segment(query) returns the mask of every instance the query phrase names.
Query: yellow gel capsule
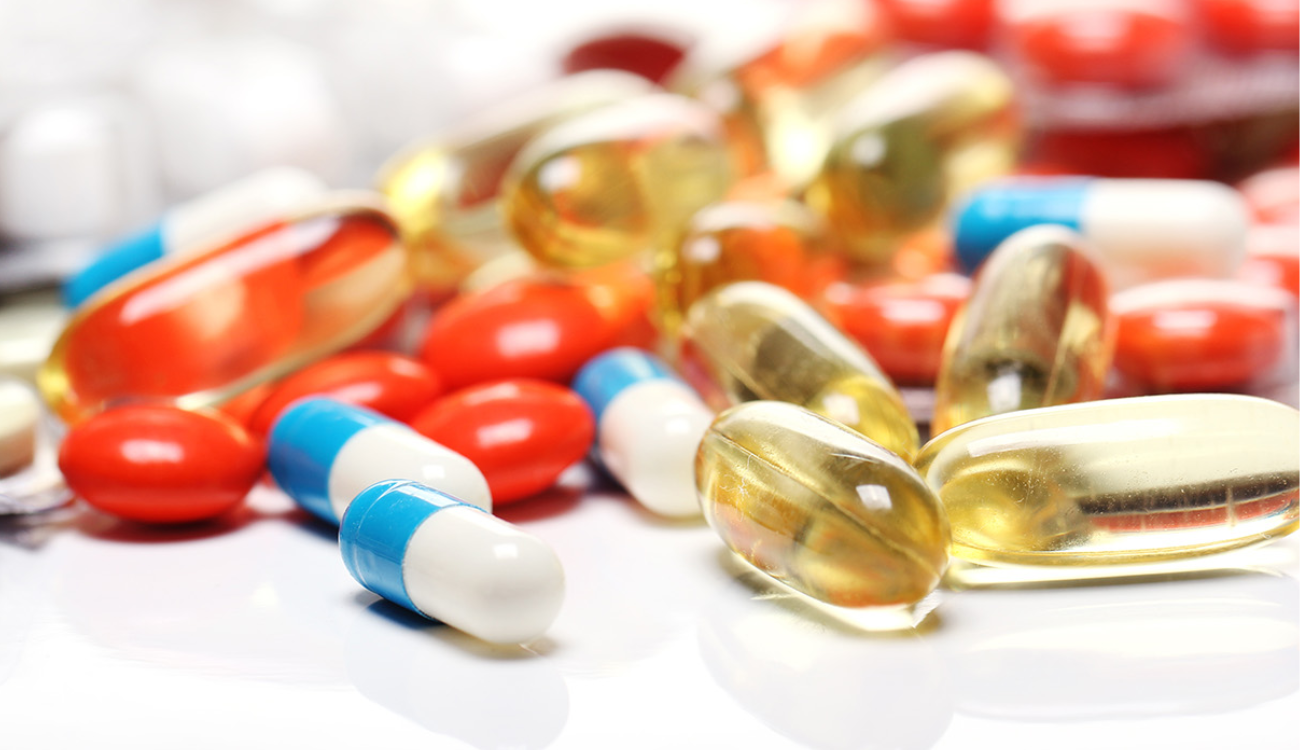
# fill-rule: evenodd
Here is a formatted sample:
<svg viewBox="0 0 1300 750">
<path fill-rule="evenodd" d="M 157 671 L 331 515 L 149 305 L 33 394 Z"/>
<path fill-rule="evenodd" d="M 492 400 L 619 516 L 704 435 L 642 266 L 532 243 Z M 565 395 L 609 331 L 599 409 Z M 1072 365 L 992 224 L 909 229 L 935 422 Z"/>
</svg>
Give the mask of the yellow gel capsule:
<svg viewBox="0 0 1300 750">
<path fill-rule="evenodd" d="M 989 259 L 974 284 L 970 297 L 949 328 L 936 384 L 933 434 L 978 418 L 1018 410 L 1100 399 L 1113 352 L 1114 328 L 1107 304 L 1107 285 L 1101 269 L 1078 235 L 1064 227 L 1041 225 L 1018 232 L 1001 244 Z"/>
<path fill-rule="evenodd" d="M 732 171 L 720 120 L 712 111 L 686 98 L 666 93 L 633 99 L 570 119 L 543 133 L 522 150 L 507 176 L 502 199 L 506 222 L 521 246 L 544 265 L 574 268 L 601 265 L 672 243 L 692 213 L 721 197 L 732 182 Z"/>
<path fill-rule="evenodd" d="M 884 265 L 907 235 L 939 223 L 952 199 L 980 182 L 1006 173 L 1015 165 L 1019 134 L 1011 80 L 990 60 L 973 52 L 951 51 L 919 56 L 895 68 L 849 103 L 836 120 L 832 146 L 806 195 L 809 205 L 823 214 L 854 256 L 867 264 Z"/>
<path fill-rule="evenodd" d="M 918 455 L 915 466 L 944 505 L 952 528 L 954 557 L 989 564 L 1088 566 L 1155 562 L 1203 555 L 1270 540 L 1297 529 L 1297 492 L 1300 481 L 1300 412 L 1279 402 L 1236 394 L 1139 397 L 1044 408 L 989 417 L 954 428 L 930 441 Z"/>
<path fill-rule="evenodd" d="M 939 503 L 919 475 L 904 460 L 848 429 L 792 404 L 760 401 L 739 405 L 721 414 L 707 431 L 696 456 L 696 484 L 706 520 L 731 549 L 753 565 L 803 593 L 836 606 L 855 607 L 906 604 L 918 601 L 936 586 L 948 563 L 949 528 Z"/>
<path fill-rule="evenodd" d="M 73 424 L 110 405 L 146 399 L 191 408 L 217 405 L 251 387 L 283 375 L 361 339 L 391 316 L 410 292 L 409 258 L 394 223 L 370 194 L 335 194 L 311 212 L 267 225 L 230 242 L 202 252 L 161 260 L 109 286 L 74 313 L 38 375 L 38 385 L 54 413 Z"/>
<path fill-rule="evenodd" d="M 684 328 L 681 352 L 684 373 L 715 410 L 756 399 L 794 403 L 851 428 L 909 460 L 919 446 L 918 430 L 895 387 L 865 352 L 799 298 L 784 289 L 761 282 L 738 282 L 714 290 L 691 306 Z"/>
<path fill-rule="evenodd" d="M 498 200 L 502 180 L 512 160 L 532 137 L 563 120 L 615 103 L 651 93 L 657 89 L 642 77 L 627 73 L 600 70 L 570 75 L 486 112 L 464 125 L 422 140 L 402 150 L 381 167 L 375 182 L 385 195 L 405 241 L 412 250 L 420 283 L 433 288 L 450 288 L 483 263 L 506 253 L 515 247 L 501 221 Z"/>
<path fill-rule="evenodd" d="M 876 4 L 859 0 L 816 0 L 797 4 L 780 29 L 760 29 L 745 39 L 732 34 L 717 35 L 692 48 L 667 84 L 670 89 L 695 97 L 723 114 L 739 168 L 747 175 L 769 169 L 788 185 L 803 186 L 811 179 L 830 145 L 830 128 L 835 113 L 865 86 L 880 77 L 887 63 L 882 52 L 889 40 L 887 24 Z"/>
</svg>

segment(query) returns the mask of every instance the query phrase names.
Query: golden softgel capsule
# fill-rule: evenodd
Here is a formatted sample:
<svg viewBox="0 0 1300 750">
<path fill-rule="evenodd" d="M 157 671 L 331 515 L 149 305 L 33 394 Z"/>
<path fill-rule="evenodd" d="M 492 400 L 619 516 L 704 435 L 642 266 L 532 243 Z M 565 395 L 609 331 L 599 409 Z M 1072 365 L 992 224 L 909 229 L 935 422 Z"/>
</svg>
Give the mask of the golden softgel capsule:
<svg viewBox="0 0 1300 750">
<path fill-rule="evenodd" d="M 1014 166 L 1019 139 L 1011 80 L 990 60 L 975 53 L 952 51 L 919 56 L 895 68 L 849 103 L 837 119 L 832 144 L 819 173 L 806 192 L 809 205 L 823 214 L 856 257 L 868 264 L 885 264 L 905 236 L 940 222 L 951 200 L 976 184 L 1007 172 Z"/>
<path fill-rule="evenodd" d="M 947 565 L 949 532 L 941 506 L 917 473 L 899 457 L 844 427 L 791 404 L 762 401 L 741 404 L 721 414 L 706 432 L 696 458 L 696 483 L 706 520 L 728 546 L 748 562 L 790 586 L 821 601 L 845 608 L 905 604 L 919 601 L 936 586 Z"/>
<path fill-rule="evenodd" d="M 1279 402 L 1239 395 L 1189 395 L 1131 398 L 1045 408 L 990 417 L 962 425 L 938 436 L 924 447 L 914 464 L 949 513 L 955 557 L 988 564 L 1087 566 L 1154 562 L 1203 555 L 1274 539 L 1296 530 L 1298 475 L 1300 471 L 1300 412 Z"/>
<path fill-rule="evenodd" d="M 717 288 L 691 306 L 684 329 L 681 349 L 683 372 L 715 410 L 756 399 L 792 402 L 853 429 L 908 459 L 919 446 L 918 430 L 891 381 L 879 369 L 870 356 L 803 301 L 785 289 L 761 282 L 740 282 Z"/>
<path fill-rule="evenodd" d="M 970 298 L 949 327 L 938 377 L 932 430 L 935 434 L 977 418 L 1024 409 L 1093 400 L 1101 397 L 1113 350 L 1114 330 L 1107 306 L 1107 285 L 1101 269 L 1078 235 L 1063 227 L 1043 225 L 1025 229 L 1007 239 L 992 255 L 975 281 Z"/>
<path fill-rule="evenodd" d="M 544 132 L 521 151 L 507 176 L 502 198 L 507 224 L 521 246 L 544 265 L 574 268 L 605 264 L 672 243 L 689 217 L 698 209 L 721 198 L 733 179 L 721 121 L 710 109 L 683 97 L 659 93 L 612 105 L 566 121 Z"/>
</svg>

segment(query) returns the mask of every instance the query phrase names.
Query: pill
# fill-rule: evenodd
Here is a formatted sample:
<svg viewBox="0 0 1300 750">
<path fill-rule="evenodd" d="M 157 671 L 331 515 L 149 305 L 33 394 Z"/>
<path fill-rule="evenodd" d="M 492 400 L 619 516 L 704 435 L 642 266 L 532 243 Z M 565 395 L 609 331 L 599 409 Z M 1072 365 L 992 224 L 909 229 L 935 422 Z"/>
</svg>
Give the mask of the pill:
<svg viewBox="0 0 1300 750">
<path fill-rule="evenodd" d="M 722 202 L 705 207 L 690 219 L 679 241 L 655 253 L 655 272 L 659 292 L 658 314 L 665 331 L 676 331 L 691 304 L 713 288 L 734 281 L 757 280 L 781 286 L 807 300 L 828 279 L 842 274 L 838 256 L 831 251 L 820 220 L 800 203 L 788 200 L 769 202 Z"/>
<path fill-rule="evenodd" d="M 499 210 L 500 185 L 509 165 L 526 143 L 551 125 L 610 104 L 650 93 L 654 88 L 639 76 L 613 71 L 592 71 L 563 78 L 489 110 L 461 125 L 424 138 L 399 151 L 380 168 L 375 181 L 386 197 L 406 243 L 412 248 L 420 283 L 435 289 L 450 288 L 478 266 L 514 247 L 504 227 Z"/>
<path fill-rule="evenodd" d="M 899 38 L 921 44 L 947 48 L 954 47 L 978 50 L 987 47 L 995 16 L 993 0 L 879 0 L 879 4 L 886 10 Z"/>
<path fill-rule="evenodd" d="M 284 411 L 274 424 L 268 438 L 267 465 L 277 485 L 297 503 L 323 520 L 337 524 L 348 504 L 364 488 L 383 479 L 408 479 L 432 485 L 490 513 L 493 502 L 484 475 L 466 458 L 401 424 L 363 408 L 320 397 L 303 399 Z"/>
<path fill-rule="evenodd" d="M 472 462 L 485 476 L 494 503 L 498 506 L 535 495 L 553 486 L 565 469 L 582 459 L 591 447 L 596 424 L 588 407 L 571 389 L 549 382 L 524 379 L 513 379 L 471 386 L 440 398 L 414 416 L 410 424 L 419 433 L 460 454 Z"/>
<path fill-rule="evenodd" d="M 1105 278 L 1090 250 L 1076 233 L 1059 226 L 1043 225 L 1020 231 L 1003 242 L 981 269 L 969 297 L 948 331 L 936 385 L 932 430 L 936 434 L 973 419 L 1023 409 L 1100 399 L 1113 354 L 1115 327 L 1107 305 L 1108 290 Z"/>
<path fill-rule="evenodd" d="M 352 351 L 330 357 L 308 366 L 274 384 L 248 420 L 249 429 L 256 435 L 266 435 L 279 415 L 294 402 L 309 396 L 320 396 L 369 409 L 397 421 L 409 423 L 418 413 L 443 392 L 436 374 L 422 362 L 398 353 L 379 351 Z"/>
<path fill-rule="evenodd" d="M 1288 291 L 1295 297 L 1300 298 L 1300 230 L 1294 225 L 1257 225 L 1251 228 L 1247 237 L 1247 256 L 1238 272 L 1238 278 L 1251 282 Z"/>
<path fill-rule="evenodd" d="M 1300 5 L 1292 0 L 1196 0 L 1193 5 L 1201 12 L 1203 32 L 1216 47 L 1232 53 L 1254 53 L 1271 50 L 1295 52 L 1300 46 Z"/>
<path fill-rule="evenodd" d="M 621 348 L 601 354 L 586 364 L 574 380 L 574 388 L 596 415 L 598 454 L 603 465 L 643 506 L 660 515 L 677 518 L 699 516 L 700 509 L 695 490 L 694 462 L 699 443 L 715 415 L 692 389 L 675 376 L 663 361 L 643 349 Z"/>
<path fill-rule="evenodd" d="M 567 278 L 581 286 L 589 299 L 613 333 L 611 345 L 652 348 L 658 340 L 659 332 L 656 327 L 654 310 L 657 291 L 654 279 L 642 264 L 633 260 L 601 266 L 572 273 Z"/>
<path fill-rule="evenodd" d="M 991 564 L 1090 566 L 1151 562 L 1197 556 L 1279 538 L 1296 529 L 1298 476 L 1300 472 L 1300 412 L 1279 402 L 1239 395 L 1199 394 L 1129 398 L 1045 408 L 995 416 L 962 425 L 937 436 L 924 447 L 914 463 L 947 512 L 952 531 L 954 557 Z"/>
<path fill-rule="evenodd" d="M 1233 280 L 1181 279 L 1136 286 L 1114 296 L 1109 303 L 1116 318 L 1118 334 L 1114 363 L 1117 370 L 1135 382 L 1162 391 L 1200 391 L 1220 389 L 1265 379 L 1275 371 L 1289 342 L 1296 338 L 1290 311 L 1295 307 L 1294 297 L 1281 290 L 1263 288 Z"/>
<path fill-rule="evenodd" d="M 78 307 L 102 288 L 125 275 L 168 254 L 203 251 L 213 245 L 232 240 L 267 223 L 308 209 L 326 194 L 326 186 L 321 180 L 305 170 L 289 167 L 279 167 L 264 170 L 170 208 L 148 229 L 108 246 L 85 268 L 68 279 L 64 285 L 64 300 L 68 307 Z"/>
<path fill-rule="evenodd" d="M 769 170 L 784 184 L 800 188 L 813 176 L 829 145 L 830 127 L 834 113 L 862 87 L 879 78 L 887 64 L 886 45 L 891 39 L 888 23 L 875 3 L 852 0 L 812 0 L 791 6 L 778 27 L 766 24 L 737 25 L 724 34 L 706 36 L 693 46 L 667 83 L 669 89 L 694 97 L 722 114 L 737 167 L 743 175 Z"/>
<path fill-rule="evenodd" d="M 424 616 L 438 620 L 481 639 L 498 643 L 523 643 L 541 636 L 557 615 L 564 596 L 564 573 L 556 553 L 540 539 L 448 494 L 412 481 L 386 480 L 365 488 L 351 503 L 341 522 L 339 542 L 345 565 L 354 578 L 370 591 Z"/>
<path fill-rule="evenodd" d="M 688 98 L 667 94 L 652 94 L 617 103 L 570 119 L 548 129 L 522 149 L 509 169 L 502 190 L 502 210 L 509 229 L 520 245 L 543 265 L 570 268 L 590 267 L 634 256 L 672 242 L 684 221 L 698 209 L 722 197 L 733 177 L 721 121 L 713 112 Z"/>
<path fill-rule="evenodd" d="M 214 518 L 239 506 L 263 471 L 265 453 L 261 442 L 247 433 L 239 424 L 219 412 L 202 412 L 155 405 L 129 405 L 103 411 L 69 430 L 59 451 L 58 465 L 71 489 L 93 507 L 108 514 L 135 521 L 160 524 L 192 522 Z"/>
<path fill-rule="evenodd" d="M 837 606 L 854 607 L 906 604 L 918 601 L 935 588 L 947 565 L 949 528 L 937 499 L 908 462 L 843 426 L 791 404 L 759 401 L 740 405 L 722 413 L 704 435 L 695 464 L 697 487 L 705 518 L 730 549 L 762 571 L 812 597 Z"/>
<path fill-rule="evenodd" d="M 270 225 L 200 254 L 165 259 L 124 279 L 110 294 L 97 295 L 76 311 L 37 376 L 44 398 L 59 417 L 72 424 L 109 404 L 146 397 L 195 407 L 216 405 L 247 389 L 283 375 L 358 340 L 389 318 L 409 289 L 408 257 L 389 218 L 366 194 L 339 194 L 309 213 Z"/>
<path fill-rule="evenodd" d="M 561 62 L 562 68 L 567 75 L 592 70 L 620 70 L 633 73 L 655 83 L 662 83 L 683 58 L 685 47 L 691 42 L 685 34 L 671 30 L 638 28 L 637 30 L 609 31 L 586 39 L 577 44 L 564 55 Z"/>
<path fill-rule="evenodd" d="M 821 298 L 829 319 L 860 344 L 887 375 L 896 383 L 912 385 L 933 385 L 939 371 L 944 341 L 954 316 L 970 294 L 971 280 L 958 274 L 938 273 L 915 280 L 899 280 L 832 283 L 824 291 Z"/>
<path fill-rule="evenodd" d="M 616 333 L 583 285 L 559 280 L 528 278 L 505 283 L 484 291 L 462 295 L 435 312 L 423 337 L 418 356 L 437 372 L 449 391 L 474 384 L 519 376 L 567 383 L 585 361 L 611 345 Z"/>
<path fill-rule="evenodd" d="M 1276 167 L 1258 172 L 1241 181 L 1237 186 L 1248 206 L 1256 222 L 1294 225 L 1300 223 L 1300 167 Z"/>
<path fill-rule="evenodd" d="M 951 51 L 918 56 L 896 67 L 874 84 L 864 88 L 837 116 L 831 147 L 806 196 L 809 205 L 824 216 L 855 258 L 866 264 L 885 265 L 906 235 L 940 223 L 951 200 L 974 185 L 1011 171 L 1019 145 L 1019 128 L 1013 105 L 1013 87 L 1007 75 L 989 59 L 971 52 Z"/>
<path fill-rule="evenodd" d="M 738 282 L 715 289 L 692 306 L 683 329 L 681 352 L 683 373 L 710 406 L 718 410 L 751 400 L 774 400 L 797 404 L 849 427 L 908 459 L 919 446 L 918 430 L 895 387 L 866 353 L 804 302 L 786 290 L 761 282 Z"/>
<path fill-rule="evenodd" d="M 16 380 L 0 378 L 0 477 L 8 476 L 30 466 L 35 456 L 37 431 L 40 418 L 40 409 L 37 395 L 26 385 Z"/>
<path fill-rule="evenodd" d="M 1137 180 L 1043 177 L 1000 181 L 975 189 L 955 212 L 953 223 L 957 258 L 968 271 L 974 269 L 1004 240 L 1017 231 L 1036 224 L 1059 224 L 1080 233 L 1099 254 L 1113 289 L 1120 289 L 1142 282 L 1177 276 L 1231 277 L 1244 259 L 1248 209 L 1237 192 L 1219 183 L 1187 180 Z"/>
</svg>

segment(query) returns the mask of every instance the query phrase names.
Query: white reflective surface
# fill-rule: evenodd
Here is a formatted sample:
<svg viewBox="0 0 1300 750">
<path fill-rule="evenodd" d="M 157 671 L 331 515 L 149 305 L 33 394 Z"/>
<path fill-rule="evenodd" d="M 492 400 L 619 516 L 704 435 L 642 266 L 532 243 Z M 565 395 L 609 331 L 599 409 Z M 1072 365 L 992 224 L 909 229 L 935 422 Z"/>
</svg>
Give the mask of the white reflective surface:
<svg viewBox="0 0 1300 750">
<path fill-rule="evenodd" d="M 309 519 L 274 490 L 256 489 L 251 510 L 220 526 L 161 532 L 120 524 L 88 510 L 59 512 L 39 526 L 29 517 L 0 524 L 0 744 L 7 748 L 123 747 L 718 748 L 1295 748 L 1300 707 L 1300 542 L 1295 538 L 1232 559 L 1238 568 L 1163 580 L 965 589 L 941 592 L 938 607 L 916 630 L 871 635 L 828 618 L 731 559 L 706 525 L 658 521 L 625 496 L 599 484 L 585 493 L 570 487 L 500 512 L 552 544 L 566 567 L 569 595 L 549 635 L 526 647 L 493 647 L 379 601 L 347 576 L 329 529 Z"/>
</svg>

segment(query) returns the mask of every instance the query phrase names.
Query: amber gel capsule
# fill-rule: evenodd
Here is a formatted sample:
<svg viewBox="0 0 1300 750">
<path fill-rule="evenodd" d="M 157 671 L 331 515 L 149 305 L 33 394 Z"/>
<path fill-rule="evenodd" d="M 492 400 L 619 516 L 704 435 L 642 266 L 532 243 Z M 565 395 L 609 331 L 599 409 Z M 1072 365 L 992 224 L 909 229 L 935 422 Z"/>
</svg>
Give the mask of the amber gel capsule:
<svg viewBox="0 0 1300 750">
<path fill-rule="evenodd" d="M 790 291 L 762 282 L 739 282 L 715 289 L 692 306 L 683 329 L 682 356 L 683 373 L 715 410 L 756 399 L 792 402 L 853 429 L 909 460 L 919 445 L 918 430 L 891 381 L 879 369 L 869 355 Z"/>
<path fill-rule="evenodd" d="M 421 282 L 435 288 L 449 286 L 491 258 L 498 257 L 513 246 L 501 220 L 498 204 L 501 182 L 511 162 L 528 141 L 547 128 L 572 117 L 615 103 L 653 92 L 656 88 L 638 75 L 602 70 L 567 76 L 489 111 L 458 127 L 428 137 L 402 150 L 379 169 L 377 188 L 386 195 L 407 244 L 412 248 Z"/>
<path fill-rule="evenodd" d="M 1045 408 L 995 416 L 962 425 L 938 436 L 924 447 L 914 464 L 945 507 L 953 531 L 953 556 L 982 563 L 1086 566 L 1151 562 L 1198 556 L 1270 540 L 1297 530 L 1297 489 L 1300 482 L 1300 412 L 1279 402 L 1239 395 L 1182 395 L 1129 398 Z"/>
<path fill-rule="evenodd" d="M 601 265 L 672 243 L 687 218 L 700 208 L 719 199 L 731 184 L 732 170 L 719 117 L 704 106 L 678 95 L 655 94 L 608 106 L 564 122 L 542 133 L 521 151 L 507 175 L 503 189 L 502 204 L 507 225 L 521 246 L 544 265 L 574 268 Z"/>
<path fill-rule="evenodd" d="M 899 66 L 847 104 L 835 126 L 833 144 L 807 194 L 809 205 L 823 214 L 860 260 L 869 264 L 884 264 L 906 235 L 940 222 L 951 200 L 979 182 L 1004 174 L 1014 167 L 1019 138 L 1011 81 L 992 61 L 975 53 L 951 51 L 919 56 Z"/>
<path fill-rule="evenodd" d="M 146 400 L 192 408 L 217 405 L 238 394 L 356 342 L 388 319 L 410 290 L 409 258 L 395 225 L 372 194 L 339 193 L 328 198 L 311 211 L 259 229 L 210 250 L 164 259 L 103 289 L 74 313 L 38 375 L 38 384 L 51 409 L 71 424 L 115 403 Z"/>
<path fill-rule="evenodd" d="M 919 475 L 903 459 L 847 428 L 792 404 L 758 401 L 735 406 L 719 416 L 706 433 L 696 457 L 696 483 L 706 520 L 732 550 L 755 566 L 805 594 L 836 606 L 859 607 L 914 603 L 932 591 L 947 566 L 949 531 L 941 506 Z"/>
<path fill-rule="evenodd" d="M 1113 352 L 1114 330 L 1107 304 L 1107 283 L 1094 257 L 1077 234 L 1063 227 L 1043 225 L 1019 231 L 999 246 L 976 280 L 970 297 L 948 331 L 936 387 L 936 401 L 932 427 L 934 434 L 977 418 L 1017 410 L 1100 399 Z"/>
</svg>

